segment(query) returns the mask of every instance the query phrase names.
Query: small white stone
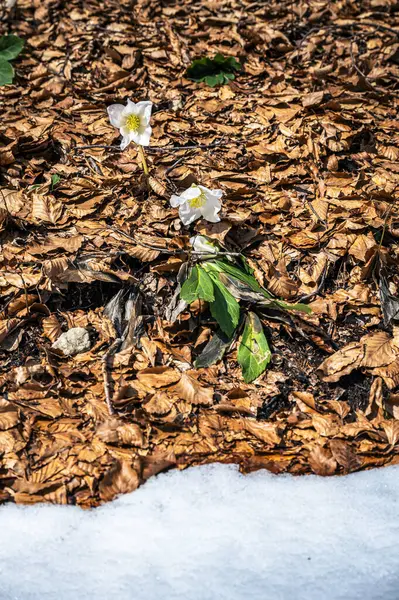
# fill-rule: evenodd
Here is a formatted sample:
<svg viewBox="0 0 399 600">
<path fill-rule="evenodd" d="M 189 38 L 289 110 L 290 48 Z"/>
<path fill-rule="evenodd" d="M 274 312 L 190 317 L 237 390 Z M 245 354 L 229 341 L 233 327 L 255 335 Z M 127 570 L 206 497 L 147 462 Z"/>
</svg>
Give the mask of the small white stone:
<svg viewBox="0 0 399 600">
<path fill-rule="evenodd" d="M 59 350 L 66 356 L 71 356 L 88 351 L 91 346 L 89 332 L 84 328 L 80 327 L 70 328 L 67 332 L 62 333 L 60 337 L 53 343 L 52 348 Z"/>
</svg>

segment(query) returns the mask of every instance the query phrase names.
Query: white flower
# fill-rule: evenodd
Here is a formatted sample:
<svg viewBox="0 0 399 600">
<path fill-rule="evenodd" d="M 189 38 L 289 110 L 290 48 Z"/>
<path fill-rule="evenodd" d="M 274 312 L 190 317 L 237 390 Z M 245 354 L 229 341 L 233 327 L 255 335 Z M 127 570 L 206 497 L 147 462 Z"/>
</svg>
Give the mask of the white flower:
<svg viewBox="0 0 399 600">
<path fill-rule="evenodd" d="M 115 104 L 108 107 L 107 110 L 111 124 L 118 129 L 123 137 L 121 144 L 122 151 L 132 142 L 142 146 L 149 146 L 152 129 L 149 123 L 153 104 L 149 101 L 143 101 L 135 103 L 128 99 L 127 106 L 119 104 Z"/>
<path fill-rule="evenodd" d="M 16 5 L 16 1 L 18 0 L 6 0 L 5 3 L 6 8 L 10 10 L 11 9 Z"/>
<path fill-rule="evenodd" d="M 172 195 L 170 203 L 173 208 L 179 207 L 179 216 L 184 225 L 188 225 L 202 216 L 206 220 L 213 223 L 219 222 L 221 217 L 217 216 L 221 209 L 221 204 L 219 200 L 223 194 L 222 190 L 211 190 L 201 185 L 193 185 L 183 192 L 180 196 Z"/>
<path fill-rule="evenodd" d="M 190 238 L 190 242 L 195 252 L 200 252 L 210 254 L 214 254 L 218 253 L 218 247 L 214 244 L 209 241 L 205 236 L 197 235 Z"/>
</svg>

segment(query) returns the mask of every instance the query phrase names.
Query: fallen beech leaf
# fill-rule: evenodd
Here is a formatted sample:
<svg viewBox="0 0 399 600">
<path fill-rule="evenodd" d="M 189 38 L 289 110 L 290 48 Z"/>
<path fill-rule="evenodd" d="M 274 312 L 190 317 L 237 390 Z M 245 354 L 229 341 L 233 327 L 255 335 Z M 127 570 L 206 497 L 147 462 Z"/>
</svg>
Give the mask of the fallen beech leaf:
<svg viewBox="0 0 399 600">
<path fill-rule="evenodd" d="M 171 390 L 178 396 L 194 405 L 210 406 L 213 402 L 213 388 L 209 387 L 204 387 L 193 377 L 184 372 L 179 381 Z"/>
<path fill-rule="evenodd" d="M 281 437 L 278 433 L 276 425 L 271 423 L 262 423 L 254 420 L 248 419 L 242 419 L 244 430 L 253 435 L 267 444 L 273 446 L 277 444 L 281 441 Z"/>
<path fill-rule="evenodd" d="M 0 399 L 0 430 L 6 430 L 10 429 L 16 425 L 19 421 L 17 409 L 11 404 L 5 400 Z"/>
<path fill-rule="evenodd" d="M 312 92 L 303 96 L 302 101 L 302 105 L 305 107 L 310 107 L 319 105 L 322 101 L 324 96 L 324 91 L 320 91 Z"/>
<path fill-rule="evenodd" d="M 137 446 L 142 447 L 144 443 L 143 434 L 139 426 L 133 423 L 124 422 L 115 418 L 116 419 L 110 419 L 101 424 L 97 429 L 96 434 L 99 439 L 106 443 Z"/>
<path fill-rule="evenodd" d="M 333 458 L 337 461 L 338 464 L 344 468 L 345 472 L 349 473 L 355 471 L 361 467 L 362 463 L 360 459 L 356 455 L 351 446 L 347 441 L 339 439 L 334 439 L 329 441 L 329 446 L 331 450 Z"/>
<path fill-rule="evenodd" d="M 309 454 L 309 463 L 312 469 L 315 474 L 325 476 L 329 476 L 334 474 L 337 468 L 337 464 L 336 460 L 332 457 L 329 451 L 321 446 L 315 446 Z"/>
<path fill-rule="evenodd" d="M 140 383 L 151 388 L 159 388 L 167 386 L 176 382 L 180 379 L 180 374 L 177 370 L 166 367 L 151 367 L 138 372 L 137 377 Z"/>
<path fill-rule="evenodd" d="M 324 437 L 331 437 L 338 434 L 340 430 L 340 423 L 338 417 L 335 415 L 330 415 L 312 414 L 312 422 L 314 427 L 319 434 Z"/>
<path fill-rule="evenodd" d="M 170 412 L 174 402 L 166 393 L 162 392 L 158 392 L 153 395 L 149 401 L 144 403 L 143 407 L 147 413 L 157 415 L 164 415 Z"/>
<path fill-rule="evenodd" d="M 129 463 L 125 461 L 118 461 L 109 469 L 99 484 L 99 488 L 100 496 L 103 501 L 109 501 L 116 497 L 117 495 L 134 491 L 139 485 L 139 477 L 137 473 Z"/>
<path fill-rule="evenodd" d="M 63 205 L 61 201 L 56 199 L 50 195 L 45 195 L 33 194 L 32 217 L 36 222 L 42 222 L 42 221 L 54 224 L 61 218 L 63 210 Z"/>
<path fill-rule="evenodd" d="M 60 336 L 62 332 L 61 326 L 55 314 L 53 314 L 47 317 L 42 320 L 43 333 L 51 342 L 55 342 Z"/>
<path fill-rule="evenodd" d="M 396 339 L 390 337 L 388 333 L 380 331 L 376 333 L 364 336 L 359 342 L 349 344 L 329 357 L 319 366 L 318 371 L 325 382 L 337 382 L 342 376 L 347 375 L 357 368 L 364 367 L 372 369 L 373 374 L 381 376 L 391 388 L 388 382 L 389 378 L 394 382 L 399 372 L 399 365 L 396 367 L 396 359 L 399 358 L 399 350 L 396 344 Z"/>
<path fill-rule="evenodd" d="M 381 423 L 381 425 L 387 437 L 388 441 L 391 446 L 395 446 L 399 439 L 399 421 L 395 420 L 388 420 L 390 421 L 385 421 Z"/>
</svg>

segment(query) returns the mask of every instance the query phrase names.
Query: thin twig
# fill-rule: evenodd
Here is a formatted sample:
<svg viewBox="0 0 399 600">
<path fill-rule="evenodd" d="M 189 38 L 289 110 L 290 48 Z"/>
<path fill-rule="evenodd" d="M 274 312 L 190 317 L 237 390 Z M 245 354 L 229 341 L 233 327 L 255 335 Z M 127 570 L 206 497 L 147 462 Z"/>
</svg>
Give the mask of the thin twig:
<svg viewBox="0 0 399 600">
<path fill-rule="evenodd" d="M 299 298 L 300 299 L 296 302 L 299 303 L 303 303 L 303 302 L 311 299 L 315 296 L 319 294 L 319 292 L 323 289 L 328 271 L 330 263 L 327 263 L 326 267 L 324 268 L 320 282 L 316 290 Z"/>
<path fill-rule="evenodd" d="M 109 370 L 109 360 L 116 352 L 120 346 L 122 342 L 122 338 L 116 338 L 102 358 L 102 369 L 105 398 L 109 413 L 111 416 L 115 414 L 115 411 L 112 405 L 111 388 L 111 382 Z"/>
<path fill-rule="evenodd" d="M 354 42 L 355 41 L 351 40 L 350 45 L 350 54 L 353 68 L 354 68 L 359 75 L 363 78 L 370 88 L 371 90 L 376 91 L 379 93 L 383 93 L 386 94 L 385 90 L 382 92 L 378 87 L 378 86 L 375 87 L 367 76 L 356 64 L 353 52 L 353 46 Z"/>
<path fill-rule="evenodd" d="M 216 142 L 209 144 L 198 144 L 182 146 L 170 146 L 158 147 L 154 146 L 152 147 L 148 147 L 148 152 L 171 152 L 185 150 L 209 149 L 221 146 L 222 144 L 225 145 L 244 143 L 244 140 L 232 140 L 229 142 L 223 139 Z"/>
<path fill-rule="evenodd" d="M 224 145 L 230 145 L 246 143 L 246 140 L 233 140 L 227 141 L 224 139 L 222 139 L 210 144 L 198 144 L 182 146 L 164 146 L 160 147 L 154 146 L 147 146 L 147 152 L 175 152 L 185 150 L 209 149 L 218 147 Z M 122 151 L 120 147 L 115 145 L 99 145 L 95 144 L 93 145 L 78 145 L 74 147 L 75 150 L 90 149 L 94 148 L 101 149 L 109 149 L 118 151 Z"/>
<path fill-rule="evenodd" d="M 99 145 L 95 144 L 93 145 L 82 145 L 76 146 L 75 145 L 74 150 L 81 149 L 93 149 L 91 148 L 98 149 L 110 149 L 115 150 L 120 152 L 122 151 L 120 147 L 119 146 L 111 145 Z"/>
<path fill-rule="evenodd" d="M 169 250 L 163 247 L 152 245 L 137 239 L 119 229 L 109 226 L 104 230 L 110 230 L 123 236 L 140 246 L 163 253 L 171 255 L 175 255 L 184 253 L 200 257 L 202 257 L 207 260 L 214 258 L 218 256 L 241 256 L 241 252 L 237 252 L 221 251 L 216 253 L 212 253 L 204 251 L 197 251 L 189 249 L 183 249 Z"/>
</svg>

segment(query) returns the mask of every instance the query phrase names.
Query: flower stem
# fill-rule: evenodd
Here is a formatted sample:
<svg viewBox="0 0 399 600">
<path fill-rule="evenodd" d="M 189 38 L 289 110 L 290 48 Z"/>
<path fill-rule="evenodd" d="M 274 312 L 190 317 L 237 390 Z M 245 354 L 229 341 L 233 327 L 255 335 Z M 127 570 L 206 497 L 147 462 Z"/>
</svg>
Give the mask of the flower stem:
<svg viewBox="0 0 399 600">
<path fill-rule="evenodd" d="M 143 146 L 140 145 L 139 147 L 139 151 L 141 159 L 144 172 L 148 178 L 149 172 L 147 163 Z"/>
</svg>

